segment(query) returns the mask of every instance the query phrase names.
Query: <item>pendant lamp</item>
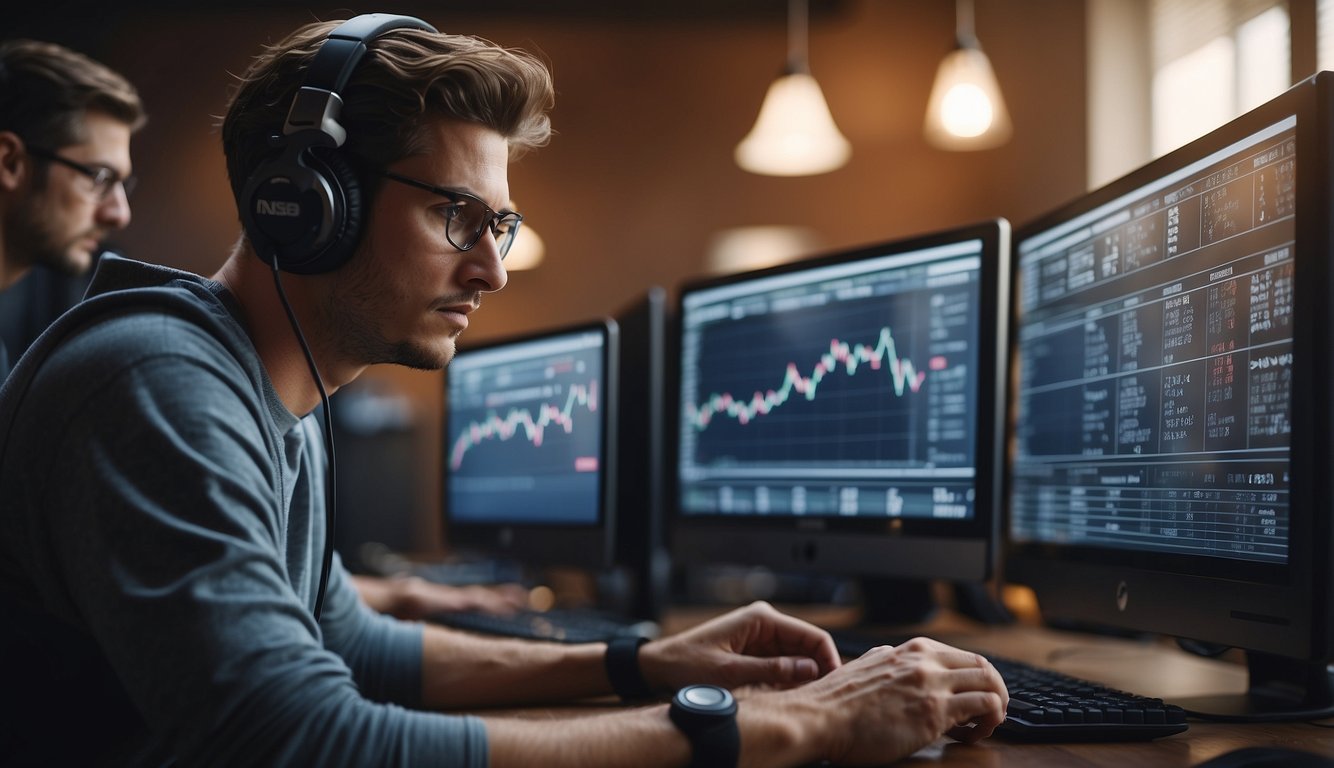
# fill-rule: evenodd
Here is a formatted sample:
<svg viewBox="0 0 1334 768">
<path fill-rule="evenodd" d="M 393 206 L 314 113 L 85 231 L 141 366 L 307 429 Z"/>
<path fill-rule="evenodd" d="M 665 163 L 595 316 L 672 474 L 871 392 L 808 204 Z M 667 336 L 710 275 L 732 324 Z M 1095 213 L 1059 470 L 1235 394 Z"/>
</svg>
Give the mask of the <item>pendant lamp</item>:
<svg viewBox="0 0 1334 768">
<path fill-rule="evenodd" d="M 995 147 L 1007 142 L 1012 132 L 1009 117 L 995 76 L 988 58 L 982 50 L 974 32 L 973 0 L 956 0 L 956 47 L 940 64 L 927 108 L 925 131 L 928 141 L 939 148 L 950 150 L 975 150 Z"/>
<path fill-rule="evenodd" d="M 735 149 L 735 160 L 740 167 L 752 173 L 780 176 L 814 175 L 834 170 L 845 164 L 850 156 L 850 145 L 835 125 L 819 85 L 810 73 L 807 53 L 808 35 L 808 10 L 806 0 L 789 0 L 789 48 L 787 62 L 782 74 L 769 88 L 754 127 Z"/>
</svg>

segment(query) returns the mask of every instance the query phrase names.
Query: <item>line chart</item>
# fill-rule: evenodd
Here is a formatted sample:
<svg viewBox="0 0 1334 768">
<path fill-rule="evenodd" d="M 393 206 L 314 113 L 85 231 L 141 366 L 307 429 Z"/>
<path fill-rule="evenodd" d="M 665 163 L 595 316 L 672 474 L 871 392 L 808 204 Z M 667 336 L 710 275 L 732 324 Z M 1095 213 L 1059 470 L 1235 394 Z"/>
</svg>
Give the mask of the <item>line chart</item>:
<svg viewBox="0 0 1334 768">
<path fill-rule="evenodd" d="M 497 411 L 491 411 L 483 419 L 471 422 L 460 431 L 452 443 L 450 454 L 450 467 L 459 471 L 468 452 L 489 440 L 508 441 L 520 434 L 535 447 L 542 447 L 547 429 L 554 426 L 567 435 L 575 431 L 575 408 L 584 408 L 590 413 L 597 413 L 599 406 L 598 382 L 595 378 L 587 384 L 571 384 L 563 406 L 552 403 L 541 403 L 534 411 L 526 408 L 512 408 L 502 417 Z"/>
<path fill-rule="evenodd" d="M 795 362 L 787 363 L 782 384 L 775 389 L 756 391 L 749 397 L 739 399 L 729 392 L 711 394 L 702 404 L 692 405 L 689 416 L 694 428 L 703 432 L 718 415 L 734 419 L 739 425 L 746 425 L 759 416 L 767 415 L 785 404 L 796 394 L 808 401 L 815 401 L 822 380 L 841 367 L 848 376 L 854 376 L 863 365 L 874 371 L 888 366 L 894 392 L 900 398 L 908 392 L 917 393 L 926 381 L 926 371 L 919 371 L 910 359 L 899 356 L 891 328 L 881 327 L 876 345 L 851 344 L 832 338 L 827 351 L 819 357 L 809 375 L 803 375 Z"/>
<path fill-rule="evenodd" d="M 982 262 L 975 258 L 923 258 L 892 262 L 829 260 L 704 283 L 681 294 L 679 365 L 674 426 L 677 503 L 682 514 L 794 517 L 924 517 L 962 519 L 972 517 L 979 417 L 979 381 L 988 374 L 983 336 Z"/>
</svg>

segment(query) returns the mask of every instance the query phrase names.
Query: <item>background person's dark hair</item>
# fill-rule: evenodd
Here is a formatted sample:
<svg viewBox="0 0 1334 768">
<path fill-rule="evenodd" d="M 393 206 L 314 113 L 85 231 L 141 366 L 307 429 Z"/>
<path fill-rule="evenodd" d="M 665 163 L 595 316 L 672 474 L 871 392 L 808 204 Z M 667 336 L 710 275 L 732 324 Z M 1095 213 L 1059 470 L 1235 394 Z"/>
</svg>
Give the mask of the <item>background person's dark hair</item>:
<svg viewBox="0 0 1334 768">
<path fill-rule="evenodd" d="M 137 130 L 147 121 L 137 90 L 123 77 L 97 61 L 57 44 L 30 40 L 12 40 L 0 43 L 0 131 L 14 132 L 27 144 L 48 149 L 57 149 L 84 141 L 83 118 L 87 111 L 101 112 Z"/>
<path fill-rule="evenodd" d="M 486 125 L 506 138 L 513 156 L 546 143 L 552 133 L 547 113 L 555 99 L 550 73 L 541 61 L 522 50 L 506 49 L 475 37 L 437 34 L 415 29 L 398 29 L 375 39 L 340 95 L 344 102 L 339 121 L 347 131 L 347 141 L 338 151 L 351 167 L 364 171 L 380 169 L 421 149 L 422 126 L 425 119 L 444 117 Z M 304 82 L 307 69 L 328 35 L 341 21 L 310 23 L 259 54 L 241 77 L 220 129 L 233 196 L 239 201 L 251 173 L 272 153 L 269 137 L 280 133 L 296 90 Z M 376 185 L 363 185 L 367 205 Z"/>
</svg>

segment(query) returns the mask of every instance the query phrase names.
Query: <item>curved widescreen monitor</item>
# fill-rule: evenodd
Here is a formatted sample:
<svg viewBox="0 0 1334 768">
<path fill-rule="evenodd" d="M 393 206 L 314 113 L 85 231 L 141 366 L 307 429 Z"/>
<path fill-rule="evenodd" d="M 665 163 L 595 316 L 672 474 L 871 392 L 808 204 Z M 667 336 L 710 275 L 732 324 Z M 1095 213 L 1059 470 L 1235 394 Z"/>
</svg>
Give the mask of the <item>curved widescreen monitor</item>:
<svg viewBox="0 0 1334 768">
<path fill-rule="evenodd" d="M 761 271 L 707 280 L 684 286 L 680 296 L 672 553 L 677 562 L 750 564 L 823 573 L 919 579 L 979 580 L 988 577 L 994 546 L 1000 405 L 998 367 L 1003 357 L 1008 226 L 1002 220 L 915 238 L 888 242 Z"/>
<path fill-rule="evenodd" d="M 1007 577 L 1034 586 L 1044 615 L 1142 630 L 1243 648 L 1250 652 L 1253 700 L 1242 707 L 1280 709 L 1329 701 L 1324 662 L 1330 659 L 1330 326 L 1331 129 L 1330 78 L 1323 73 L 1247 115 L 1016 232 L 1013 335 L 1012 460 L 1009 467 Z M 1305 693 L 1267 705 L 1260 699 L 1283 686 Z"/>
<path fill-rule="evenodd" d="M 613 563 L 615 532 L 617 324 L 609 319 L 573 327 L 537 332 L 460 350 L 447 368 L 444 435 L 445 523 L 451 545 L 539 564 L 602 567 Z"/>
</svg>

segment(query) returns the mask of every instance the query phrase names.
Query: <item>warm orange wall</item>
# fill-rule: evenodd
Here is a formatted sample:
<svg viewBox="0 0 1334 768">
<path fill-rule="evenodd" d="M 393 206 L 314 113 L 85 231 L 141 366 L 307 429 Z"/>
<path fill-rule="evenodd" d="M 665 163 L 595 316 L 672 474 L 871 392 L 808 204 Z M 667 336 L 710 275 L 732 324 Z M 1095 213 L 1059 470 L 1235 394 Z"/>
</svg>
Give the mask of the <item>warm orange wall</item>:
<svg viewBox="0 0 1334 768">
<path fill-rule="evenodd" d="M 732 162 L 732 149 L 753 123 L 765 90 L 783 63 L 787 36 L 781 10 L 760 19 L 720 16 L 642 21 L 497 14 L 459 16 L 451 4 L 430 7 L 395 4 L 392 10 L 419 14 L 437 26 L 539 51 L 551 63 L 558 91 L 553 144 L 512 167 L 511 191 L 548 246 L 547 260 L 538 270 L 512 274 L 509 288 L 486 301 L 468 334 L 473 340 L 610 313 L 653 283 L 671 287 L 703 271 L 706 243 L 715 230 L 738 225 L 783 224 L 813 227 L 828 249 L 894 237 L 997 215 L 1020 223 L 1080 193 L 1086 185 L 1084 4 L 1067 0 L 976 0 L 977 31 L 998 73 L 1016 129 L 1008 146 L 983 153 L 951 154 L 927 147 L 921 135 L 922 119 L 935 67 L 952 44 L 954 3 L 946 0 L 848 0 L 814 17 L 810 43 L 811 66 L 854 153 L 849 166 L 823 176 L 794 179 L 761 177 L 742 172 Z M 340 18 L 347 13 L 282 10 L 136 12 L 131 2 L 109 16 L 68 22 L 102 26 L 73 29 L 75 40 L 138 84 L 153 118 L 134 144 L 136 170 L 143 180 L 134 200 L 134 222 L 119 241 L 135 257 L 206 272 L 220 264 L 238 231 L 213 124 L 223 109 L 231 72 L 240 71 L 260 45 L 313 18 Z M 439 375 L 377 370 L 415 398 L 426 424 L 437 425 Z M 427 428 L 423 438 L 423 511 L 435 507 L 436 430 Z"/>
</svg>

